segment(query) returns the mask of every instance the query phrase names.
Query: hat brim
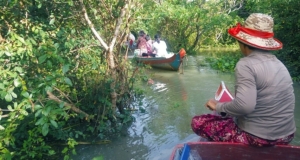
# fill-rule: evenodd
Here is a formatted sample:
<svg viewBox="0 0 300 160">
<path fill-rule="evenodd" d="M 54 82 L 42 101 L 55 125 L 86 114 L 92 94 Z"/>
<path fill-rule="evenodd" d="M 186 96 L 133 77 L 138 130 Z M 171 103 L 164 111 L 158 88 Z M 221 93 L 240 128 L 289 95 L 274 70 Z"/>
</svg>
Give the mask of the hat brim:
<svg viewBox="0 0 300 160">
<path fill-rule="evenodd" d="M 278 39 L 274 38 L 262 38 L 253 36 L 246 33 L 240 30 L 238 34 L 233 34 L 229 29 L 228 32 L 231 36 L 239 41 L 248 45 L 259 49 L 268 50 L 278 50 L 282 49 L 282 44 Z"/>
</svg>

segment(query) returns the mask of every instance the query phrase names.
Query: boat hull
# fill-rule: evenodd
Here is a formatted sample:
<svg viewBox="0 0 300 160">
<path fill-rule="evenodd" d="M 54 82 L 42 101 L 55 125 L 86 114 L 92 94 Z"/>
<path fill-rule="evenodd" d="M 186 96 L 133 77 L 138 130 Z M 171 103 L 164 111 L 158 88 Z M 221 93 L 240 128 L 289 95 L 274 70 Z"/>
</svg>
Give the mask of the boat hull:
<svg viewBox="0 0 300 160">
<path fill-rule="evenodd" d="M 179 54 L 174 54 L 173 56 L 169 58 L 161 57 L 155 57 L 151 58 L 145 57 L 137 57 L 137 61 L 140 63 L 141 63 L 152 66 L 153 68 L 157 68 L 167 70 L 178 71 L 180 67 L 182 60 Z"/>
<path fill-rule="evenodd" d="M 186 144 L 189 146 L 189 150 L 195 157 L 195 152 L 198 159 L 207 160 L 216 160 L 214 159 L 223 160 L 231 160 L 235 159 L 240 160 L 257 160 L 255 159 L 272 160 L 279 159 L 294 160 L 299 159 L 300 155 L 300 146 L 284 145 L 278 145 L 270 147 L 254 147 L 247 145 L 239 143 L 215 142 L 190 142 Z M 178 144 L 174 149 L 170 158 L 170 160 L 180 160 L 184 159 L 177 155 L 181 150 L 184 154 L 184 144 Z"/>
</svg>

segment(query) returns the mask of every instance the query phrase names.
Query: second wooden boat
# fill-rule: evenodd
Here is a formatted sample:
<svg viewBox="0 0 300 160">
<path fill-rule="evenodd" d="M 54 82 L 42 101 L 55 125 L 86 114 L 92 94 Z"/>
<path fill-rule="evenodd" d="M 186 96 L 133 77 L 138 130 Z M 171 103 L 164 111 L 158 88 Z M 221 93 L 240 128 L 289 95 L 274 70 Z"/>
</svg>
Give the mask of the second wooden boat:
<svg viewBox="0 0 300 160">
<path fill-rule="evenodd" d="M 180 66 L 182 63 L 183 59 L 186 55 L 186 51 L 183 49 L 182 48 L 179 52 L 168 58 L 164 57 L 150 57 L 152 58 L 144 57 L 136 57 L 136 58 L 138 62 L 152 66 L 153 68 L 157 68 L 161 69 L 177 71 L 179 70 Z"/>
</svg>

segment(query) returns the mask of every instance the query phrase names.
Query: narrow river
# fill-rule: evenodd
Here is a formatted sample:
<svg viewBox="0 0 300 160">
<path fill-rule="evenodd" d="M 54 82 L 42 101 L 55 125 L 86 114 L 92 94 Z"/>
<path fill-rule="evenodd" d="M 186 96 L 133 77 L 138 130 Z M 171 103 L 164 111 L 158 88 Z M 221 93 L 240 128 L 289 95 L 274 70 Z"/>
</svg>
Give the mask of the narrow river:
<svg viewBox="0 0 300 160">
<path fill-rule="evenodd" d="M 103 156 L 104 160 L 168 160 L 174 147 L 180 143 L 199 140 L 199 137 L 192 132 L 190 125 L 191 118 L 195 115 L 199 114 L 210 113 L 204 106 L 206 100 L 213 97 L 215 92 L 221 81 L 225 82 L 229 90 L 233 91 L 235 78 L 233 73 L 220 73 L 206 67 L 198 67 L 196 61 L 199 57 L 195 57 L 189 56 L 184 67 L 184 75 L 177 72 L 158 70 L 154 69 L 150 71 L 154 82 L 153 86 L 145 83 L 146 90 L 150 90 L 146 94 L 141 103 L 133 105 L 137 108 L 141 107 L 143 109 L 132 113 L 136 121 L 129 126 L 120 137 L 116 137 L 112 139 L 111 143 L 104 145 L 93 145 L 77 146 L 77 155 L 72 157 L 73 159 L 84 160 L 89 160 L 99 156 Z M 296 145 L 300 145 L 300 86 L 297 82 L 294 86 L 296 98 L 296 105 L 295 118 L 297 126 L 297 132 L 292 144 Z"/>
</svg>

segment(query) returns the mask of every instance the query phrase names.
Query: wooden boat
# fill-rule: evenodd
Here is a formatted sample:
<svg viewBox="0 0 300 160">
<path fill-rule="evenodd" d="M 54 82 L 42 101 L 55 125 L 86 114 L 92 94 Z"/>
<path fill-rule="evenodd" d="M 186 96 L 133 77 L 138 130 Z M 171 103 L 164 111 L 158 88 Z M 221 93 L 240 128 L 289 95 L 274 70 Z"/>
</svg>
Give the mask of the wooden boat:
<svg viewBox="0 0 300 160">
<path fill-rule="evenodd" d="M 202 142 L 191 142 L 184 144 L 180 144 L 175 147 L 169 160 L 186 160 L 190 159 L 197 160 L 278 160 L 295 160 L 300 158 L 300 146 L 284 145 L 278 145 L 270 147 L 254 147 L 239 143 L 215 142 Z"/>
<path fill-rule="evenodd" d="M 141 63 L 152 66 L 154 68 L 156 68 L 168 70 L 178 71 L 182 62 L 183 59 L 186 54 L 185 50 L 183 49 L 182 48 L 179 52 L 179 53 L 174 54 L 173 56 L 168 58 L 162 57 L 150 57 L 152 58 L 144 57 L 136 57 L 136 60 Z"/>
</svg>

